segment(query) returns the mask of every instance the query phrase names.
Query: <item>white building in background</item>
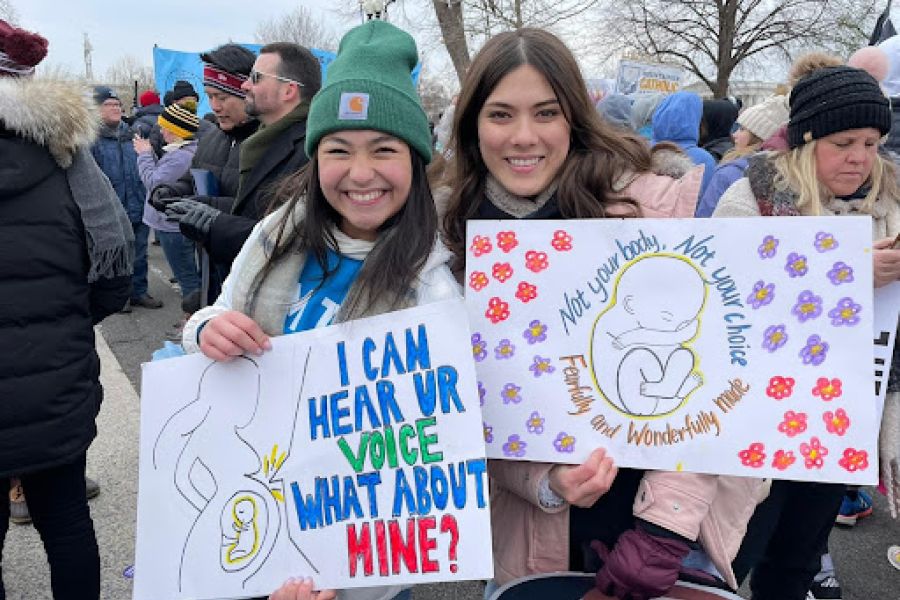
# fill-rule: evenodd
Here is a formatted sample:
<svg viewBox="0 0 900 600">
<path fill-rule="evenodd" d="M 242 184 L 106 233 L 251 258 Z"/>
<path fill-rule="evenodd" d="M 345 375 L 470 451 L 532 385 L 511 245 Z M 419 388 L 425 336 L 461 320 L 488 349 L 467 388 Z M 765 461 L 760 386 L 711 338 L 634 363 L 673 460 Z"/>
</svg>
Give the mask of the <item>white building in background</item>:
<svg viewBox="0 0 900 600">
<path fill-rule="evenodd" d="M 739 98 L 742 102 L 744 108 L 752 106 L 761 102 L 768 97 L 774 94 L 779 83 L 768 81 L 757 81 L 731 80 L 729 87 L 729 95 Z M 695 92 L 703 98 L 712 98 L 712 93 L 706 84 L 698 81 L 685 86 L 683 90 Z"/>
</svg>

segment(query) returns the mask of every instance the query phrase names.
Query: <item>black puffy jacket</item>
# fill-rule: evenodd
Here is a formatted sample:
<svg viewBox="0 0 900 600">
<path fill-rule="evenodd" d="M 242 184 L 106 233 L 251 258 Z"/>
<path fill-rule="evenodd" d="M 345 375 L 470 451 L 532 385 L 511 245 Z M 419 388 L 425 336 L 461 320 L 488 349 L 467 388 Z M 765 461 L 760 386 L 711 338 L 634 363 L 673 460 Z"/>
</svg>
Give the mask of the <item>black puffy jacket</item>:
<svg viewBox="0 0 900 600">
<path fill-rule="evenodd" d="M 0 477 L 32 472 L 73 461 L 87 449 L 96 434 L 95 419 L 103 396 L 99 379 L 100 363 L 94 347 L 94 323 L 123 306 L 130 293 L 130 276 L 88 282 L 89 263 L 84 225 L 59 159 L 78 150 L 87 152 L 95 122 L 78 89 L 54 82 L 0 81 L 0 350 Z M 33 98 L 43 106 L 24 106 L 15 114 L 18 96 Z M 49 149 L 32 140 L 48 139 Z"/>
</svg>

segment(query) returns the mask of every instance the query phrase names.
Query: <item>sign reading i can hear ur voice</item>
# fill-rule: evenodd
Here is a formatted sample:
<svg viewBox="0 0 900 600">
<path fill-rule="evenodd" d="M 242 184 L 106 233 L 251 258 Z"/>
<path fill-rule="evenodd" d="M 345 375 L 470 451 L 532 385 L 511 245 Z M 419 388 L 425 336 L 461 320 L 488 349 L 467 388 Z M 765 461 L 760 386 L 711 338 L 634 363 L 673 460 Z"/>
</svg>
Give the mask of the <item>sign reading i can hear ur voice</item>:
<svg viewBox="0 0 900 600">
<path fill-rule="evenodd" d="M 579 464 L 596 447 L 606 447 L 619 466 L 867 484 L 877 482 L 877 422 L 873 380 L 873 299 L 871 221 L 864 217 L 683 220 L 663 219 L 536 221 L 471 221 L 468 226 L 466 294 L 488 457 Z"/>
<path fill-rule="evenodd" d="M 242 357 L 221 364 L 197 355 L 144 364 L 135 591 L 135 600 L 237 598 L 268 595 L 289 577 L 311 576 L 323 588 L 345 588 L 492 577 L 487 475 L 474 369 L 470 356 L 465 304 L 458 299 L 272 339 L 273 350 L 258 357 Z"/>
</svg>

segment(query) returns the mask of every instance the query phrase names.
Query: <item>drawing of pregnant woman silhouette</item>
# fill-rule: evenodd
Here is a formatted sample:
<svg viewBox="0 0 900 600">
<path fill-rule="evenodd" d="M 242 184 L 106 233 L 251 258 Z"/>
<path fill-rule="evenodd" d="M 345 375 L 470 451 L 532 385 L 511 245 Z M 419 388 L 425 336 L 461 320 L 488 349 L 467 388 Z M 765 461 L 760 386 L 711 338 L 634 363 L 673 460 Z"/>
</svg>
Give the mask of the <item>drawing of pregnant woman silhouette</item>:
<svg viewBox="0 0 900 600">
<path fill-rule="evenodd" d="M 665 255 L 651 255 L 636 260 L 626 266 L 616 283 L 614 297 L 609 308 L 599 315 L 593 330 L 591 350 L 592 366 L 598 387 L 608 402 L 620 411 L 633 416 L 663 416 L 676 410 L 690 394 L 702 385 L 697 358 L 690 345 L 699 333 L 700 320 L 706 297 L 706 285 L 699 271 L 684 258 Z"/>
<path fill-rule="evenodd" d="M 195 520 L 178 545 L 182 554 L 179 572 L 179 590 L 186 594 L 200 593 L 194 582 L 203 582 L 202 594 L 216 593 L 217 588 L 234 590 L 236 577 L 242 587 L 259 570 L 274 546 L 281 524 L 280 510 L 268 486 L 259 476 L 262 464 L 258 453 L 242 436 L 242 431 L 253 421 L 258 405 L 260 381 L 258 366 L 249 358 L 239 357 L 227 363 L 215 362 L 206 367 L 200 379 L 196 399 L 171 416 L 160 431 L 153 452 L 153 468 L 171 471 L 175 490 L 196 512 Z"/>
</svg>

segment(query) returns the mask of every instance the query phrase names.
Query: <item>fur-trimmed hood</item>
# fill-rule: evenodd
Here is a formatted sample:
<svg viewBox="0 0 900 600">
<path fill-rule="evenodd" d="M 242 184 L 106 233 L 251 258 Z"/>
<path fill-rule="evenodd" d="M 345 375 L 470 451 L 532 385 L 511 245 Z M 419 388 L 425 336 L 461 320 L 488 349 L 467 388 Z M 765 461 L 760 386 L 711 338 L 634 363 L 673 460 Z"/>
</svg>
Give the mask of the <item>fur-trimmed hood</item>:
<svg viewBox="0 0 900 600">
<path fill-rule="evenodd" d="M 0 78 L 0 126 L 5 129 L 48 149 L 59 166 L 64 169 L 69 167 L 77 150 L 91 145 L 95 139 L 99 118 L 91 97 L 75 83 L 53 79 L 17 78 Z"/>
</svg>

